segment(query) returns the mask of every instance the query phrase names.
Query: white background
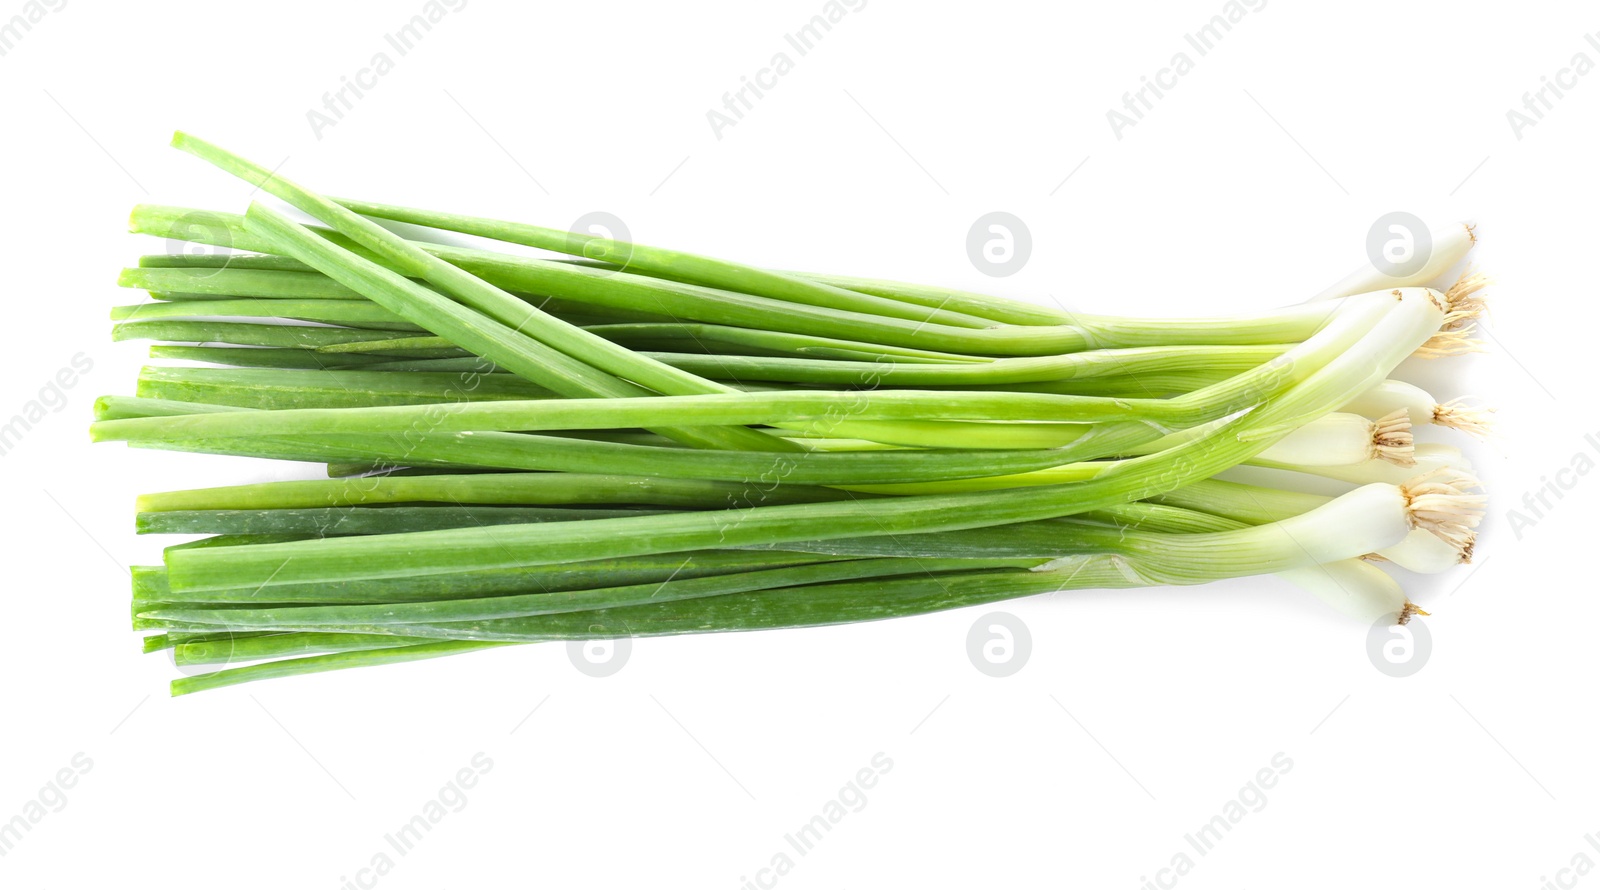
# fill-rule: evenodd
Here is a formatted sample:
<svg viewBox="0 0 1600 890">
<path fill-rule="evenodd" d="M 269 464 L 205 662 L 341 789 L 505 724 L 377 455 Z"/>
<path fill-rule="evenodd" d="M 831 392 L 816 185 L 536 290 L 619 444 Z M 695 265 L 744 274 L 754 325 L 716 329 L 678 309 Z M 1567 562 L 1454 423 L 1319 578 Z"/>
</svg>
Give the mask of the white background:
<svg viewBox="0 0 1600 890">
<path fill-rule="evenodd" d="M 467 4 L 449 14 L 334 126 L 314 135 L 306 113 L 361 69 L 421 4 L 71 3 L 47 14 L 0 58 L 6 308 L 0 418 L 20 411 L 79 352 L 94 366 L 0 462 L 6 494 L 0 821 L 18 813 L 80 751 L 94 766 L 0 862 L 0 886 L 37 887 L 132 881 L 339 888 L 478 751 L 494 765 L 453 812 L 377 883 L 387 887 L 531 885 L 743 887 L 782 850 L 795 860 L 781 887 L 1012 884 L 1140 888 L 1182 850 L 1196 860 L 1179 887 L 1542 886 L 1581 853 L 1600 861 L 1594 722 L 1593 482 L 1567 473 L 1563 500 L 1518 535 L 1508 512 L 1594 446 L 1594 258 L 1598 74 L 1585 77 L 1518 139 L 1505 114 L 1580 53 L 1599 22 L 1582 4 L 1528 4 L 1494 15 L 1457 3 L 1266 4 L 1253 10 L 1204 58 L 1183 41 L 1224 4 L 916 4 L 874 0 L 851 11 L 803 58 L 783 41 L 823 7 L 820 0 L 768 3 Z M 1160 316 L 1248 311 L 1301 300 L 1361 262 L 1367 227 L 1389 210 L 1480 223 L 1476 263 L 1497 276 L 1488 353 L 1424 369 L 1440 397 L 1473 394 L 1500 407 L 1501 441 L 1472 452 L 1496 499 L 1473 566 L 1407 586 L 1431 612 L 1432 658 L 1414 677 L 1386 677 L 1367 659 L 1366 633 L 1274 578 L 1180 590 L 1065 594 L 1004 605 L 1031 630 L 1032 657 L 1014 677 L 983 676 L 965 654 L 974 610 L 842 629 L 637 642 L 620 674 L 600 680 L 580 674 L 557 644 L 167 698 L 168 658 L 141 655 L 127 624 L 127 565 L 156 562 L 162 542 L 132 534 L 135 493 L 313 474 L 316 468 L 88 445 L 85 429 L 96 394 L 131 393 L 145 343 L 109 343 L 107 309 L 143 296 L 114 287 L 116 270 L 164 244 L 123 233 L 127 210 L 140 200 L 241 211 L 249 189 L 165 144 L 174 128 L 189 129 L 327 192 L 564 226 L 594 209 L 618 214 L 639 240 L 763 264 L 944 283 L 1097 311 Z M 993 209 L 1017 214 L 1032 230 L 1033 258 L 1010 279 L 979 275 L 963 247 L 970 223 Z M 1281 751 L 1294 765 L 1208 856 L 1184 843 Z M 881 751 L 894 765 L 805 857 L 784 843 Z M 1105 113 L 1182 50 L 1195 69 L 1117 140 Z M 795 67 L 735 126 L 714 136 L 706 112 L 786 49 Z"/>
</svg>

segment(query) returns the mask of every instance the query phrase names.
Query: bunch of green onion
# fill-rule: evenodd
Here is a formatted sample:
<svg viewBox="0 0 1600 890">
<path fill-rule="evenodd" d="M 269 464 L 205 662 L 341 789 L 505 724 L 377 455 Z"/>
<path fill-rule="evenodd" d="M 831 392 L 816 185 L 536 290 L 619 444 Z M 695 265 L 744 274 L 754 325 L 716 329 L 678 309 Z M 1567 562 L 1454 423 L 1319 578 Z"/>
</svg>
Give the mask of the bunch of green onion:
<svg viewBox="0 0 1600 890">
<path fill-rule="evenodd" d="M 421 659 L 519 643 L 800 627 L 907 616 L 1061 590 L 1195 584 L 1258 573 L 1282 574 L 1354 619 L 1404 621 L 1418 611 L 1382 564 L 1435 573 L 1469 561 L 1484 499 L 1458 449 L 1412 442 L 1414 423 L 1482 433 L 1485 415 L 1389 377 L 1404 358 L 1469 353 L 1484 278 L 1468 274 L 1443 291 L 1430 288 L 1476 241 L 1467 226 L 1435 233 L 1431 261 L 1403 280 L 1363 269 L 1309 302 L 1250 316 L 1156 320 L 1084 315 L 940 287 L 766 269 L 576 232 L 322 196 L 218 147 L 180 132 L 173 143 L 319 221 L 309 226 L 258 202 L 241 215 L 142 204 L 133 211 L 132 231 L 226 249 L 144 257 L 120 279 L 155 300 L 114 310 L 114 338 L 159 340 L 150 355 L 197 364 L 144 368 L 134 397 L 100 398 L 92 436 L 142 447 L 325 463 L 328 478 L 170 492 L 139 498 L 139 532 L 206 536 L 165 549 L 162 564 L 133 570 L 133 617 L 148 652 L 171 649 L 178 664 L 219 666 L 172 682 L 174 695 L 266 678 Z M 503 242 L 502 252 L 404 238 L 374 219 Z M 1281 488 L 1216 478 L 1240 464 L 1271 468 Z M 1306 494 L 1296 473 L 1343 482 L 1344 495 Z"/>
</svg>

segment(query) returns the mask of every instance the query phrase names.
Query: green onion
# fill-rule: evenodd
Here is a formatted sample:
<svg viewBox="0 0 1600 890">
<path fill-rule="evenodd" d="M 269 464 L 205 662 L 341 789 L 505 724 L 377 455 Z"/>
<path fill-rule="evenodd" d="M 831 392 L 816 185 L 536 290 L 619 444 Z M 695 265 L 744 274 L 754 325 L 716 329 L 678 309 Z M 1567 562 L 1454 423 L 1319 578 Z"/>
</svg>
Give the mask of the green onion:
<svg viewBox="0 0 1600 890">
<path fill-rule="evenodd" d="M 1159 319 L 1072 313 L 961 290 L 821 272 L 789 272 L 530 224 L 325 197 L 216 146 L 180 132 L 173 143 L 316 219 L 306 226 L 258 202 L 240 214 L 141 204 L 130 217 L 133 231 L 226 248 L 227 253 L 142 257 L 118 279 L 154 301 L 113 310 L 114 340 L 151 339 L 150 356 L 211 366 L 144 368 L 133 395 L 97 399 L 91 437 L 146 448 L 314 463 L 331 477 L 164 492 L 139 498 L 136 532 L 210 536 L 164 548 L 160 565 L 132 569 L 131 618 L 148 651 L 171 650 L 176 664 L 219 669 L 173 682 L 176 695 L 260 680 L 454 655 L 503 645 L 809 627 L 916 615 L 1054 591 L 1192 584 L 1276 573 L 1353 619 L 1405 621 L 1420 611 L 1382 564 L 1435 573 L 1471 560 L 1484 501 L 1459 449 L 1411 439 L 1416 424 L 1482 435 L 1487 415 L 1391 377 L 1409 356 L 1437 358 L 1472 352 L 1484 278 L 1467 274 L 1443 291 L 1427 287 L 1472 244 L 1470 229 L 1439 232 L 1435 261 L 1403 281 L 1360 272 L 1306 304 L 1230 316 Z M 410 240 L 373 221 L 391 221 L 516 245 L 503 252 Z M 1267 468 L 1271 487 L 1216 479 L 1241 464 Z M 1310 495 L 1297 489 L 1305 475 L 1344 482 L 1342 495 Z"/>
</svg>

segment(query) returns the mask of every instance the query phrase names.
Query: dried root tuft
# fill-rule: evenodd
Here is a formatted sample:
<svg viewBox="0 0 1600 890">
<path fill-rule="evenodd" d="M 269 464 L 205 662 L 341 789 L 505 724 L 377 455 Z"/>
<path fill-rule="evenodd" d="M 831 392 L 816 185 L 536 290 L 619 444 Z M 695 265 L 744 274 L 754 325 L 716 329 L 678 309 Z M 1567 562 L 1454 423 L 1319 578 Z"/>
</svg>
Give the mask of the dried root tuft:
<svg viewBox="0 0 1600 890">
<path fill-rule="evenodd" d="M 1444 307 L 1446 314 L 1442 329 L 1449 330 L 1458 329 L 1471 322 L 1475 321 L 1485 313 L 1487 306 L 1485 299 L 1478 295 L 1480 291 L 1491 283 L 1491 279 L 1485 274 L 1468 270 L 1461 275 L 1457 280 L 1444 294 Z"/>
<path fill-rule="evenodd" d="M 1470 408 L 1463 405 L 1461 398 L 1434 406 L 1432 422 L 1436 425 L 1460 431 L 1479 439 L 1486 439 L 1493 433 L 1493 425 L 1491 416 L 1495 411 L 1491 408 Z"/>
<path fill-rule="evenodd" d="M 1398 617 L 1397 623 L 1401 625 L 1407 624 L 1414 615 L 1427 616 L 1431 614 L 1408 600 L 1407 600 Z"/>
<path fill-rule="evenodd" d="M 1468 473 L 1451 467 L 1442 467 L 1407 481 L 1400 487 L 1407 502 L 1407 518 L 1413 528 L 1423 528 L 1469 556 L 1475 540 L 1474 530 L 1483 519 L 1488 498 L 1480 493 L 1472 493 L 1468 490 L 1480 487 L 1479 481 Z"/>
<path fill-rule="evenodd" d="M 1417 349 L 1414 355 L 1421 358 L 1432 359 L 1485 351 L 1483 341 L 1472 337 L 1476 330 L 1475 324 L 1456 330 L 1441 330 Z"/>
<path fill-rule="evenodd" d="M 1373 422 L 1373 436 L 1370 456 L 1403 467 L 1416 466 L 1413 432 L 1408 410 L 1400 408 Z"/>
</svg>

